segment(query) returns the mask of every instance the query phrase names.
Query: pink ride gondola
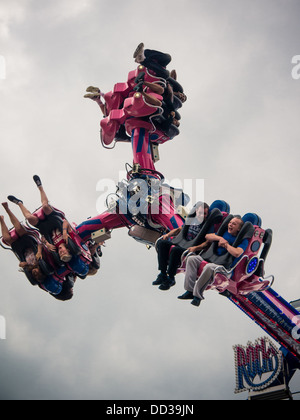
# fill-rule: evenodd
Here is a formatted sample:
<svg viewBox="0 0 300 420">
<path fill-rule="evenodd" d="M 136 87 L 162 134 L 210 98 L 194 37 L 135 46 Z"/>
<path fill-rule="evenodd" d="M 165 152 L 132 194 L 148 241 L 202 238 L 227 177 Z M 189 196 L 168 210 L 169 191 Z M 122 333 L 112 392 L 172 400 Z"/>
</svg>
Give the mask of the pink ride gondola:
<svg viewBox="0 0 300 420">
<path fill-rule="evenodd" d="M 200 275 L 205 265 L 209 262 L 214 262 L 226 268 L 226 272 L 222 269 L 216 268 L 213 281 L 206 289 L 215 289 L 220 292 L 227 291 L 235 295 L 241 294 L 245 295 L 253 291 L 263 291 L 270 287 L 273 283 L 275 277 L 264 278 L 264 265 L 272 240 L 272 231 L 269 229 L 265 230 L 261 228 L 261 220 L 256 214 L 248 213 L 242 218 L 245 222 L 235 242 L 236 246 L 245 238 L 249 240 L 247 248 L 239 260 L 234 267 L 229 268 L 233 258 L 229 253 L 219 256 L 215 254 L 217 243 L 211 245 L 209 250 L 201 254 L 205 261 L 200 264 L 198 275 Z M 222 235 L 230 220 L 233 216 L 229 215 L 220 228 L 218 234 Z"/>
<path fill-rule="evenodd" d="M 113 229 L 123 227 L 128 227 L 130 236 L 147 244 L 154 245 L 156 239 L 164 232 L 182 225 L 185 221 L 178 212 L 176 202 L 170 188 L 163 187 L 163 177 L 155 168 L 155 158 L 154 148 L 179 134 L 178 128 L 180 117 L 178 110 L 182 106 L 182 102 L 177 95 L 177 91 L 183 96 L 183 88 L 176 80 L 169 76 L 168 72 L 155 62 L 148 61 L 147 67 L 139 64 L 136 69 L 128 73 L 127 81 L 115 84 L 113 90 L 103 95 L 106 104 L 101 107 L 104 112 L 104 117 L 100 122 L 100 133 L 102 145 L 107 148 L 114 147 L 118 141 L 131 141 L 133 156 L 133 170 L 128 172 L 127 181 L 122 182 L 124 187 L 127 182 L 129 187 L 139 179 L 143 180 L 147 186 L 147 191 L 144 196 L 138 196 L 144 211 L 134 215 L 123 203 L 133 198 L 134 189 L 121 193 L 118 186 L 115 195 L 116 199 L 112 207 L 98 216 L 89 219 L 77 226 L 77 231 L 84 241 L 92 237 L 99 241 Z M 160 184 L 153 193 L 152 179 L 157 179 Z M 88 90 L 95 90 L 97 96 L 99 89 L 92 87 Z M 125 207 L 126 211 L 119 211 Z M 162 74 L 157 74 L 154 69 Z M 155 205 L 157 211 L 153 211 Z"/>
</svg>

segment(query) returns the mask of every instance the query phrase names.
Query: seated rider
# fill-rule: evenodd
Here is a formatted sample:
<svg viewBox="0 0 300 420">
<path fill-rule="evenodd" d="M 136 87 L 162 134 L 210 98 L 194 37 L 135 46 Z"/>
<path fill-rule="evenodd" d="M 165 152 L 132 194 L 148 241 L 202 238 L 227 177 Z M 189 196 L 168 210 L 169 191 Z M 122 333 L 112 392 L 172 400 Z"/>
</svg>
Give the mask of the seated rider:
<svg viewBox="0 0 300 420">
<path fill-rule="evenodd" d="M 0 215 L 0 221 L 2 237 L 5 244 L 9 245 L 14 253 L 20 258 L 20 250 L 26 260 L 19 263 L 19 267 L 28 274 L 41 289 L 49 293 L 57 299 L 65 301 L 70 299 L 73 295 L 74 277 L 71 275 L 67 275 L 65 279 L 63 276 L 58 277 L 56 274 L 45 275 L 42 271 L 38 262 L 42 258 L 46 261 L 50 262 L 49 258 L 49 252 L 37 238 L 37 253 L 35 253 L 27 231 L 17 218 L 9 208 L 7 203 L 5 201 L 2 205 L 6 211 L 15 229 L 15 234 L 11 234 L 4 220 L 4 216 Z M 27 236 L 28 241 L 25 240 Z"/>
<path fill-rule="evenodd" d="M 187 96 L 183 92 L 182 87 L 176 82 L 177 76 L 175 69 L 170 72 L 166 70 L 166 66 L 170 63 L 172 59 L 170 55 L 156 50 L 144 49 L 144 44 L 140 43 L 137 47 L 135 51 L 133 56 L 136 62 L 141 64 L 149 69 L 154 71 L 158 77 L 162 77 L 167 80 L 166 90 L 164 96 L 163 95 L 166 108 L 164 111 L 164 115 L 167 120 L 164 124 L 164 128 L 168 129 L 167 128 L 171 123 L 178 127 L 180 124 L 176 117 L 175 112 L 176 108 L 174 104 L 174 95 L 181 100 L 179 101 L 183 103 L 187 100 Z M 171 79 L 176 87 L 177 85 L 177 89 L 171 85 Z"/>
<path fill-rule="evenodd" d="M 172 230 L 163 236 L 157 243 L 158 268 L 160 272 L 156 280 L 151 284 L 155 285 L 159 285 L 159 289 L 164 290 L 168 290 L 171 286 L 175 285 L 175 276 L 178 268 L 181 264 L 181 255 L 187 250 L 179 245 L 175 245 L 168 239 L 178 235 L 182 229 L 184 225 L 176 229 Z M 209 214 L 209 207 L 206 203 L 198 202 L 196 208 L 196 215 L 188 230 L 186 239 L 189 241 L 193 240 L 201 230 Z M 186 249 L 190 252 L 199 252 L 207 246 L 208 242 L 204 242 L 198 245 Z M 209 232 L 213 232 L 213 226 L 212 226 Z"/>
<path fill-rule="evenodd" d="M 199 279 L 198 276 L 198 272 L 200 265 L 204 260 L 200 255 L 192 255 L 187 258 L 184 286 L 186 292 L 182 295 L 177 297 L 180 299 L 192 299 L 191 303 L 195 306 L 199 306 L 201 302 L 204 298 L 202 294 L 213 279 L 215 271 L 218 267 L 218 272 L 225 272 L 225 267 L 219 265 L 214 263 L 207 263 L 203 269 Z M 211 233 L 206 235 L 206 239 L 211 243 L 215 241 L 218 241 L 217 255 L 221 256 L 227 252 L 233 256 L 234 260 L 231 266 L 235 265 L 246 249 L 248 245 L 248 239 L 244 239 L 237 247 L 232 246 L 236 238 L 244 223 L 240 216 L 236 216 L 231 219 L 228 225 L 227 231 L 221 236 Z"/>
<path fill-rule="evenodd" d="M 21 238 L 25 239 L 27 235 L 28 237 L 28 232 L 9 208 L 8 203 L 4 202 L 2 205 L 9 216 L 10 220 L 15 228 L 16 236 L 12 236 L 4 220 L 4 216 L 0 215 L 0 223 L 1 227 L 2 237 L 5 243 L 11 247 L 13 251 L 17 252 L 19 250 L 18 243 Z M 42 282 L 46 277 L 42 272 L 38 264 L 38 260 L 42 259 L 43 249 L 42 243 L 38 242 L 38 250 L 36 254 L 35 254 L 34 250 L 30 244 L 23 250 L 22 249 L 25 260 L 19 263 L 19 267 L 27 270 L 31 275 L 34 280 L 38 283 Z"/>
<path fill-rule="evenodd" d="M 156 76 L 166 79 L 171 75 L 167 69 L 166 71 L 166 66 L 171 62 L 172 58 L 169 54 L 163 53 L 159 51 L 147 49 L 144 49 L 144 44 L 140 43 L 137 47 L 133 55 L 135 62 L 141 64 L 146 67 L 155 72 Z"/>
</svg>

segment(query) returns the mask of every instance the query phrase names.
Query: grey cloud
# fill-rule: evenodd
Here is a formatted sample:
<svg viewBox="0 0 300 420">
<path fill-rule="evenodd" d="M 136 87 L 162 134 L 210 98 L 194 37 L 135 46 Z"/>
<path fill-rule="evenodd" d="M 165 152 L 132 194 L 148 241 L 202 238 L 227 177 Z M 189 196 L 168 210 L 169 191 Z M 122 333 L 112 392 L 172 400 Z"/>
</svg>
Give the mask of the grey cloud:
<svg viewBox="0 0 300 420">
<path fill-rule="evenodd" d="M 266 265 L 267 273 L 277 276 L 274 288 L 290 301 L 300 296 L 299 277 L 297 273 L 297 217 L 299 182 L 299 82 L 291 78 L 291 57 L 299 53 L 298 1 L 198 1 L 151 3 L 162 15 L 156 18 L 140 9 L 139 1 L 55 2 L 45 5 L 37 1 L 6 3 L 0 33 L 3 38 L 0 54 L 7 58 L 7 79 L 0 80 L 1 178 L 0 182 L 2 201 L 11 193 L 19 195 L 32 210 L 39 206 L 39 197 L 31 177 L 37 172 L 43 180 L 52 204 L 66 212 L 68 218 L 77 223 L 96 214 L 97 182 L 104 177 L 118 181 L 118 173 L 132 158 L 130 144 L 119 144 L 111 151 L 102 148 L 99 139 L 99 111 L 94 104 L 83 98 L 86 86 L 93 84 L 108 92 L 116 82 L 126 80 L 128 72 L 136 66 L 131 56 L 140 40 L 148 47 L 170 52 L 180 82 L 185 88 L 188 99 L 181 112 L 181 135 L 160 147 L 161 160 L 156 166 L 168 179 L 205 178 L 205 200 L 209 203 L 220 198 L 229 202 L 234 213 L 256 212 L 262 216 L 264 226 L 274 229 L 274 240 Z M 1 250 L 0 314 L 7 319 L 7 340 L 0 340 L 0 399 L 218 399 L 244 399 L 246 395 L 234 395 L 234 373 L 232 345 L 253 340 L 265 333 L 224 298 L 210 291 L 199 309 L 176 299 L 183 290 L 183 276 L 178 276 L 177 286 L 164 294 L 151 285 L 157 274 L 156 253 L 133 241 L 124 230 L 115 231 L 103 252 L 102 267 L 97 277 L 77 282 L 73 300 L 67 303 L 58 302 L 38 289 L 31 287 L 17 270 L 17 260 L 6 251 Z M 298 375 L 293 382 L 293 389 L 299 387 Z"/>
</svg>

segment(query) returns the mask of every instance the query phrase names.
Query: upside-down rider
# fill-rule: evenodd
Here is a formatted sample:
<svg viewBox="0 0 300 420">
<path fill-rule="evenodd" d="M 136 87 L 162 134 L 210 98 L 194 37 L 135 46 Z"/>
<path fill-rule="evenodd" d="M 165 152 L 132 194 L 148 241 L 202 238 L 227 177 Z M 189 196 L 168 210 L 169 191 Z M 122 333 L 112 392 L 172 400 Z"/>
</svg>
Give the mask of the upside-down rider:
<svg viewBox="0 0 300 420">
<path fill-rule="evenodd" d="M 38 175 L 34 175 L 33 179 L 39 190 L 41 197 L 42 207 L 40 212 L 31 213 L 25 206 L 21 200 L 12 195 L 8 195 L 8 199 L 12 202 L 18 205 L 24 216 L 30 224 L 38 229 L 43 236 L 43 242 L 49 251 L 57 251 L 61 260 L 69 265 L 75 273 L 81 276 L 86 276 L 89 272 L 89 264 L 76 255 L 72 255 L 68 246 L 68 237 L 74 238 L 77 234 L 70 224 L 65 218 L 62 212 L 57 210 L 49 204 L 49 201 L 44 189 L 40 178 Z M 89 255 L 89 250 L 83 250 L 83 251 L 88 258 Z"/>
</svg>

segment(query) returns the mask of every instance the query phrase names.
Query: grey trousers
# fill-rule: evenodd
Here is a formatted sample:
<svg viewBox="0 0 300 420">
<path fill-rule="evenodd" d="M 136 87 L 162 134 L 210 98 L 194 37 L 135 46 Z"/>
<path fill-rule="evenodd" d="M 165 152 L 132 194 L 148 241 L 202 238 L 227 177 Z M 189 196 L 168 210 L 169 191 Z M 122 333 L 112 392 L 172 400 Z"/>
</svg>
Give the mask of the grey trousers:
<svg viewBox="0 0 300 420">
<path fill-rule="evenodd" d="M 199 255 L 192 255 L 187 258 L 185 276 L 184 286 L 185 290 L 192 292 L 194 296 L 204 300 L 203 293 L 206 288 L 213 279 L 214 274 L 217 267 L 219 272 L 226 271 L 224 267 L 218 265 L 213 263 L 206 264 L 199 278 L 197 273 L 201 263 L 204 259 Z"/>
</svg>

